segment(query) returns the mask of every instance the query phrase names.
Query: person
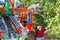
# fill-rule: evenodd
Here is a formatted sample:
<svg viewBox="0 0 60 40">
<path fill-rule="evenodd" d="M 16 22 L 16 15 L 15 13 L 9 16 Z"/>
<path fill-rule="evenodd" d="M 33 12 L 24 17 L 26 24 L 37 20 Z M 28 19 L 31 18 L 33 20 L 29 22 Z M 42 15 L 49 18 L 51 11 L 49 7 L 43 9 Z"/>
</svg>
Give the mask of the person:
<svg viewBox="0 0 60 40">
<path fill-rule="evenodd" d="M 23 5 L 22 2 L 21 2 L 18 0 L 14 0 L 14 8 L 18 8 L 16 9 L 21 8 L 22 8 Z M 19 12 L 15 12 L 15 16 L 17 17 L 21 14 Z"/>
<path fill-rule="evenodd" d="M 38 2 L 37 4 L 33 4 L 28 7 L 28 9 L 35 13 L 37 12 L 37 8 L 41 8 L 41 6 Z"/>
<path fill-rule="evenodd" d="M 36 38 L 36 40 L 44 40 L 44 36 L 46 32 L 47 28 L 41 26 L 37 26 Z"/>
</svg>

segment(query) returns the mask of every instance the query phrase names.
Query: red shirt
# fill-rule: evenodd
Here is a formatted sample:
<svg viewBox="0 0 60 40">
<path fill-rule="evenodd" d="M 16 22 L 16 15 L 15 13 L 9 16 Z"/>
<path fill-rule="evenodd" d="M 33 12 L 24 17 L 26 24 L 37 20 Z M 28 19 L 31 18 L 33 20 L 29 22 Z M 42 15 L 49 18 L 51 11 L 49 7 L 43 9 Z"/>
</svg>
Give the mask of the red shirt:
<svg viewBox="0 0 60 40">
<path fill-rule="evenodd" d="M 43 29 L 37 31 L 36 37 L 43 37 L 45 33 L 44 33 L 46 29 L 45 28 L 41 28 Z"/>
</svg>

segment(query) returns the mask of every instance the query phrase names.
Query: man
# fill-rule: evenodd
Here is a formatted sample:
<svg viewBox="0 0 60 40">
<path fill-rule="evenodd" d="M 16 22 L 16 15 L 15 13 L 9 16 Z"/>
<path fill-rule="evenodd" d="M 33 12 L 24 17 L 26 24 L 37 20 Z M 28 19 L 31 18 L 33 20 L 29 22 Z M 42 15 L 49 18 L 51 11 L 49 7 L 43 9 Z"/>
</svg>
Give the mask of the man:
<svg viewBox="0 0 60 40">
<path fill-rule="evenodd" d="M 23 4 L 18 0 L 14 0 L 14 8 L 18 8 L 17 9 L 22 7 Z M 15 12 L 15 16 L 17 17 L 21 14 L 19 12 Z"/>
<path fill-rule="evenodd" d="M 41 6 L 38 2 L 37 4 L 33 4 L 27 8 L 33 12 L 37 12 L 37 8 L 40 8 Z"/>
<path fill-rule="evenodd" d="M 37 30 L 38 29 L 36 33 L 36 40 L 44 40 L 44 36 L 46 32 L 47 28 L 41 26 L 37 26 Z"/>
</svg>

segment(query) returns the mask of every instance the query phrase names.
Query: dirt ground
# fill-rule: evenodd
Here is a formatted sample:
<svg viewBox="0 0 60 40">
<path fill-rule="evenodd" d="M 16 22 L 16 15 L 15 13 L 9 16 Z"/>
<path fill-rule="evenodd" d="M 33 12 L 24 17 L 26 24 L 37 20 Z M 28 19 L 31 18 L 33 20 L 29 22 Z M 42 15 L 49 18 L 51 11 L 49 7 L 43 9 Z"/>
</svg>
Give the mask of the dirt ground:
<svg viewBox="0 0 60 40">
<path fill-rule="evenodd" d="M 60 40 L 60 39 L 44 39 L 47 40 Z"/>
</svg>

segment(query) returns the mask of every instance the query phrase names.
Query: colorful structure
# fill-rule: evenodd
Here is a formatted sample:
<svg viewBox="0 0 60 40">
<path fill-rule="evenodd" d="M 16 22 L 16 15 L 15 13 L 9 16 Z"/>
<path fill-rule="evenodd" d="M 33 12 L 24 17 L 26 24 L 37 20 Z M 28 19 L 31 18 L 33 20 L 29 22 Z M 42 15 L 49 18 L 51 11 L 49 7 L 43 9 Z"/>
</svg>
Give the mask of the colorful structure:
<svg viewBox="0 0 60 40">
<path fill-rule="evenodd" d="M 30 10 L 26 9 L 24 9 L 20 8 L 19 4 L 20 6 L 20 2 L 18 0 L 13 3 L 12 2 L 11 0 L 6 0 L 8 1 L 2 0 L 0 0 L 0 36 L 1 40 L 3 38 L 8 38 L 6 40 L 10 39 L 13 40 L 15 40 L 13 39 L 17 37 L 18 39 L 19 40 L 20 37 L 23 36 L 27 35 L 30 30 L 31 32 L 32 24 L 32 16 L 30 12 L 32 12 Z M 23 12 L 27 13 L 26 28 L 26 30 L 24 26 L 23 28 L 23 25 L 17 20 L 17 16 L 16 18 L 14 14 L 16 14 L 14 13 L 19 14 L 19 12 Z M 17 6 L 16 7 L 17 3 L 16 5 L 17 1 L 19 5 Z M 11 5 L 15 4 L 14 5 L 14 6 Z M 20 18 L 21 20 L 21 17 L 18 18 Z M 2 24 L 2 25 L 1 26 L 1 24 Z M 1 32 L 1 30 L 2 30 L 2 31 Z M 6 35 L 7 35 L 7 36 L 6 37 Z M 22 19 L 23 17 L 24 18 L 23 16 Z"/>
</svg>

